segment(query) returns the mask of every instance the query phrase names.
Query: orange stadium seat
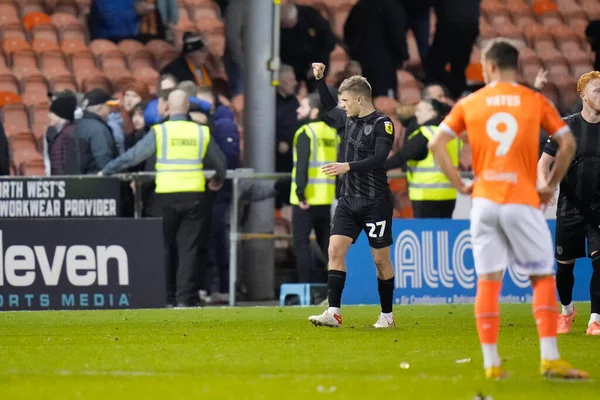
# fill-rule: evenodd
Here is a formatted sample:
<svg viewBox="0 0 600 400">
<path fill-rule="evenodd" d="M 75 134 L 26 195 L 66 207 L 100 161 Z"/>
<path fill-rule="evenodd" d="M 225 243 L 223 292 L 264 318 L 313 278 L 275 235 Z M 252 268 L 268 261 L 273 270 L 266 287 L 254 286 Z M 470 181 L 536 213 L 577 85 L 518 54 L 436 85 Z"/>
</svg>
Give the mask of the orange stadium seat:
<svg viewBox="0 0 600 400">
<path fill-rule="evenodd" d="M 114 68 L 103 71 L 105 76 L 110 80 L 114 92 L 121 92 L 126 86 L 136 80 L 130 71 L 126 69 L 117 68 Z M 108 92 L 110 94 L 113 92 Z"/>
<path fill-rule="evenodd" d="M 21 23 L 18 15 L 18 9 L 15 4 L 9 3 L 0 4 L 0 25 L 3 25 L 13 23 Z"/>
<path fill-rule="evenodd" d="M 535 14 L 539 16 L 546 14 L 554 14 L 558 13 L 558 7 L 553 1 L 549 0 L 534 0 L 532 7 Z"/>
<path fill-rule="evenodd" d="M 127 63 L 125 57 L 120 53 L 105 53 L 100 56 L 100 63 L 102 71 L 106 72 L 115 69 L 122 69 L 127 70 Z"/>
<path fill-rule="evenodd" d="M 61 53 L 61 49 L 56 41 L 38 38 L 32 41 L 31 45 L 34 52 L 38 54 L 46 53 L 50 52 L 57 53 Z"/>
<path fill-rule="evenodd" d="M 38 143 L 42 140 L 45 133 L 49 124 L 48 118 L 49 106 L 48 104 L 38 104 L 30 107 L 29 112 L 33 134 L 36 139 Z"/>
<path fill-rule="evenodd" d="M 88 75 L 84 77 L 79 85 L 81 91 L 85 93 L 97 88 L 101 89 L 110 94 L 114 92 L 111 83 L 108 78 L 98 71 Z"/>
<path fill-rule="evenodd" d="M 39 104 L 45 104 L 49 102 L 47 94 L 48 92 L 48 87 L 47 83 L 46 78 L 40 75 L 41 76 L 34 76 L 28 77 L 21 79 L 21 83 L 23 103 L 29 106 Z"/>
<path fill-rule="evenodd" d="M 374 99 L 374 105 L 376 109 L 384 113 L 389 116 L 392 116 L 396 114 L 396 110 L 399 105 L 397 100 L 389 97 L 379 96 Z"/>
<path fill-rule="evenodd" d="M 151 92 L 155 93 L 157 84 L 159 77 L 159 73 L 155 69 L 147 67 L 139 67 L 134 70 L 135 77 L 139 79 L 147 85 Z"/>
<path fill-rule="evenodd" d="M 2 39 L 11 39 L 11 38 L 23 40 L 23 41 L 27 41 L 27 35 L 25 30 L 21 23 L 14 23 L 10 24 L 6 24 L 1 27 Z"/>
<path fill-rule="evenodd" d="M 19 173 L 24 176 L 45 176 L 45 169 L 44 160 L 41 158 L 35 158 L 30 160 L 22 162 L 19 168 Z"/>
<path fill-rule="evenodd" d="M 120 51 L 125 55 L 130 55 L 145 51 L 146 49 L 144 45 L 140 42 L 135 40 L 129 39 L 119 41 L 117 46 Z"/>
<path fill-rule="evenodd" d="M 22 99 L 17 93 L 9 91 L 0 91 L 0 108 L 1 108 L 8 104 L 18 103 L 22 103 Z"/>
<path fill-rule="evenodd" d="M 90 43 L 89 48 L 92 53 L 97 57 L 103 55 L 116 53 L 118 54 L 122 54 L 118 46 L 114 43 L 108 40 L 102 39 L 95 39 Z"/>
<path fill-rule="evenodd" d="M 73 92 L 78 92 L 78 87 L 77 83 L 71 74 L 65 76 L 57 76 L 50 79 L 49 84 L 50 89 L 52 92 L 56 92 L 65 90 L 69 90 Z"/>
<path fill-rule="evenodd" d="M 86 53 L 90 54 L 90 50 L 88 48 L 85 44 L 86 43 L 79 40 L 71 39 L 64 39 L 61 43 L 61 49 L 65 54 L 70 55 L 80 53 Z"/>
<path fill-rule="evenodd" d="M 55 11 L 61 13 L 65 13 L 73 15 L 78 15 L 79 9 L 77 5 L 74 1 L 66 0 L 58 0 L 58 3 L 55 8 Z"/>
<path fill-rule="evenodd" d="M 41 39 L 50 41 L 58 43 L 58 36 L 57 31 L 54 25 L 48 24 L 40 24 L 33 27 L 31 31 L 32 39 Z"/>
<path fill-rule="evenodd" d="M 10 70 L 0 70 L 0 92 L 7 92 L 18 93 L 19 89 L 18 80 Z"/>
<path fill-rule="evenodd" d="M 52 24 L 52 20 L 49 15 L 48 15 L 42 10 L 35 11 L 30 11 L 25 14 L 22 20 L 23 26 L 28 30 L 30 30 L 37 25 L 42 24 Z M 29 6 L 39 7 L 39 5 L 31 4 Z"/>
<path fill-rule="evenodd" d="M 90 53 L 77 53 L 73 54 L 69 57 L 70 63 L 70 68 L 76 75 L 78 71 L 80 72 L 86 69 L 97 69 L 95 57 Z"/>
<path fill-rule="evenodd" d="M 12 136 L 22 132 L 29 132 L 29 123 L 27 111 L 25 105 L 21 103 L 10 103 L 5 105 L 2 110 L 2 122 L 7 136 Z"/>
<path fill-rule="evenodd" d="M 154 68 L 154 60 L 151 53 L 148 50 L 144 49 L 144 51 L 137 52 L 137 53 L 129 56 L 128 59 L 129 70 L 135 71 L 139 68 Z"/>
</svg>

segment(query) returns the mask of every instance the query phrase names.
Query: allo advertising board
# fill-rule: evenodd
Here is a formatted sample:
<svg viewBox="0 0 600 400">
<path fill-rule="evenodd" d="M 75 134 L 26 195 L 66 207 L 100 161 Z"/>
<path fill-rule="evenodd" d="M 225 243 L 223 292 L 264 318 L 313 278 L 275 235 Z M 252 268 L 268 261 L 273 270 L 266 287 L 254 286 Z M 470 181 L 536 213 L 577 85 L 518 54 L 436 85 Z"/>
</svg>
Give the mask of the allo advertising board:
<svg viewBox="0 0 600 400">
<path fill-rule="evenodd" d="M 474 304 L 476 289 L 476 277 L 472 255 L 472 247 L 468 220 L 396 219 L 393 224 L 394 243 L 390 249 L 395 271 L 395 282 L 394 303 L 399 304 Z M 363 233 L 351 248 L 347 257 L 347 280 L 343 295 L 343 304 L 379 304 L 376 273 L 368 243 Z M 509 267 L 505 275 L 500 301 L 506 303 L 532 302 L 532 293 L 528 278 L 520 273 L 513 267 Z M 574 297 L 574 301 L 589 301 L 589 281 L 591 274 L 591 263 L 589 259 L 579 259 L 576 263 Z M 555 221 L 549 220 L 549 227 L 554 237 Z"/>
</svg>

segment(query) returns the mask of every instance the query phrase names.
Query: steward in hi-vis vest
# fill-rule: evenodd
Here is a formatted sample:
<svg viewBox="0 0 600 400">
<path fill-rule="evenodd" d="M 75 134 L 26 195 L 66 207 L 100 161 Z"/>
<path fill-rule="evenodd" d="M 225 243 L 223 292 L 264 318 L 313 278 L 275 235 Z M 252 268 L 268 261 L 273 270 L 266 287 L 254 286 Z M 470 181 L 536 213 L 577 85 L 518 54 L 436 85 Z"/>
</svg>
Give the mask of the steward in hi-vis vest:
<svg viewBox="0 0 600 400">
<path fill-rule="evenodd" d="M 209 189 L 214 191 L 220 188 L 226 177 L 225 158 L 218 146 L 211 139 L 209 128 L 188 120 L 189 103 L 187 94 L 183 90 L 165 91 L 159 95 L 159 110 L 164 110 L 168 99 L 169 121 L 154 126 L 135 146 L 111 162 L 103 169 L 102 174 L 106 175 L 124 170 L 140 163 L 156 154 L 156 190 L 155 215 L 162 217 L 165 249 L 166 284 L 167 294 L 166 303 L 167 307 L 192 307 L 200 305 L 197 287 L 206 263 L 203 258 L 210 231 L 206 229 L 204 219 L 211 209 L 205 192 Z M 215 176 L 207 181 L 202 170 L 206 167 L 215 170 Z"/>
<path fill-rule="evenodd" d="M 293 207 L 293 222 L 292 226 L 297 269 L 299 282 L 323 282 L 325 278 L 327 254 L 331 217 L 331 206 L 335 198 L 336 184 L 336 177 L 330 177 L 322 172 L 322 168 L 325 164 L 336 162 L 339 142 L 339 137 L 336 129 L 330 126 L 321 119 L 321 105 L 317 94 L 312 94 L 302 100 L 298 109 L 298 115 L 300 120 L 305 123 L 297 130 L 293 142 L 293 162 L 292 179 L 290 197 L 290 203 Z M 321 260 L 325 265 L 318 269 L 313 265 L 310 244 L 310 233 L 314 229 L 321 253 Z"/>
<path fill-rule="evenodd" d="M 432 99 L 422 101 L 418 104 L 415 115 L 420 127 L 408 135 L 408 140 L 400 152 L 391 157 L 386 164 L 386 169 L 392 169 L 400 167 L 406 162 L 407 170 L 408 194 L 411 201 L 415 218 L 452 218 L 457 196 L 457 192 L 436 164 L 432 154 L 428 148 L 428 143 L 438 129 L 438 125 L 451 109 L 450 105 Z M 447 148 L 454 166 L 458 168 L 460 153 L 462 149 L 462 142 L 457 138 L 449 142 Z"/>
</svg>

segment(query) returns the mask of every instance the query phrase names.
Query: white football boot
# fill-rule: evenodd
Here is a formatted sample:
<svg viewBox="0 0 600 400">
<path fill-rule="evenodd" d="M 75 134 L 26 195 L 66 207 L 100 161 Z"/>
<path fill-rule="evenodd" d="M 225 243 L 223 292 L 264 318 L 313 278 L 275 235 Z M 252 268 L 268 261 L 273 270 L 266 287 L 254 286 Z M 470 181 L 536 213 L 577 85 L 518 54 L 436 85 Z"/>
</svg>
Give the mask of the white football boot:
<svg viewBox="0 0 600 400">
<path fill-rule="evenodd" d="M 391 328 L 395 327 L 395 322 L 392 314 L 388 315 L 381 313 L 377 321 L 373 326 L 375 328 Z"/>
<path fill-rule="evenodd" d="M 307 319 L 315 326 L 340 327 L 342 324 L 342 317 L 341 313 L 334 313 L 328 309 L 321 313 L 323 314 L 311 316 Z"/>
</svg>

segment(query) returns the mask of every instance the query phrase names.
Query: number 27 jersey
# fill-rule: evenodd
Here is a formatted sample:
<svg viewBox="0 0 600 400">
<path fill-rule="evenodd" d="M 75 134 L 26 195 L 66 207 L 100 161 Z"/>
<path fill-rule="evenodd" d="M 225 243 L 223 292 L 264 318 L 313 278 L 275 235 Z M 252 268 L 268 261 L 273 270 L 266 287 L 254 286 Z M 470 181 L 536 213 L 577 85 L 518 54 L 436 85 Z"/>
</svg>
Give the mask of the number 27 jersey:
<svg viewBox="0 0 600 400">
<path fill-rule="evenodd" d="M 481 197 L 500 204 L 524 204 L 539 208 L 540 201 L 536 186 L 540 127 L 552 136 L 556 137 L 570 130 L 551 102 L 539 93 L 516 83 L 506 82 L 494 82 L 459 101 L 440 126 L 440 129 L 449 134 L 460 136 L 466 131 L 472 152 L 474 176 L 473 197 Z"/>
</svg>

